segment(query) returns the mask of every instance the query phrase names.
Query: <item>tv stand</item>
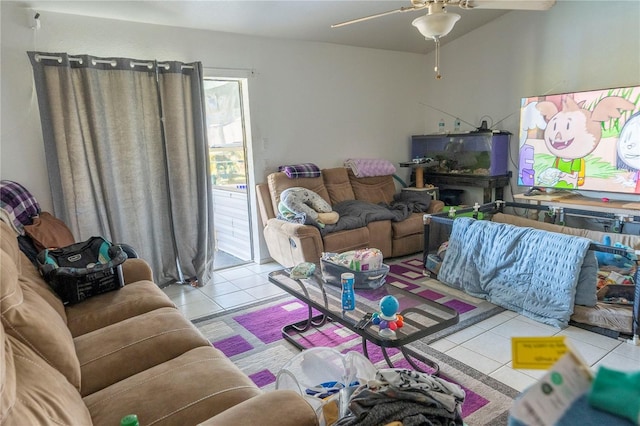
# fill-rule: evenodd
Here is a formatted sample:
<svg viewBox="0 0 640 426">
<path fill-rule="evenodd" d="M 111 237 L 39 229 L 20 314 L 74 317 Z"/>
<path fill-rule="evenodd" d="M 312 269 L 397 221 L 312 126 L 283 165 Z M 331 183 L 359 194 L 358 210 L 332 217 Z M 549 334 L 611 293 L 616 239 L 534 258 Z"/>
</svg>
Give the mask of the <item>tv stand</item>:
<svg viewBox="0 0 640 426">
<path fill-rule="evenodd" d="M 440 187 L 443 185 L 476 187 L 483 188 L 483 204 L 498 200 L 504 200 L 503 188 L 509 185 L 509 181 L 511 176 L 511 172 L 504 175 L 492 176 L 449 173 L 434 173 L 426 171 L 423 176 L 429 183 Z M 495 188 L 495 198 L 493 194 Z"/>
</svg>

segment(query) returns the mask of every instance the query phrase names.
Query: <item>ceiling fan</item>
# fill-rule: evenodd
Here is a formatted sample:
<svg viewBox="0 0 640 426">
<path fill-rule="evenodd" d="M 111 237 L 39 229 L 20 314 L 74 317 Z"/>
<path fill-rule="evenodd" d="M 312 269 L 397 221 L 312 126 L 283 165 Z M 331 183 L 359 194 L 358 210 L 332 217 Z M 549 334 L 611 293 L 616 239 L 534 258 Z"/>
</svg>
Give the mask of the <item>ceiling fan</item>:
<svg viewBox="0 0 640 426">
<path fill-rule="evenodd" d="M 427 14 L 413 20 L 412 24 L 427 39 L 433 39 L 436 44 L 436 61 L 435 70 L 437 79 L 441 78 L 439 70 L 439 52 L 440 38 L 446 36 L 453 28 L 456 22 L 460 19 L 460 15 L 453 13 L 447 13 L 445 6 L 457 6 L 462 9 L 494 9 L 517 10 L 548 10 L 555 4 L 556 0 L 410 0 L 412 6 L 404 6 L 400 8 L 331 25 L 332 29 L 392 14 L 416 11 L 427 9 Z"/>
</svg>

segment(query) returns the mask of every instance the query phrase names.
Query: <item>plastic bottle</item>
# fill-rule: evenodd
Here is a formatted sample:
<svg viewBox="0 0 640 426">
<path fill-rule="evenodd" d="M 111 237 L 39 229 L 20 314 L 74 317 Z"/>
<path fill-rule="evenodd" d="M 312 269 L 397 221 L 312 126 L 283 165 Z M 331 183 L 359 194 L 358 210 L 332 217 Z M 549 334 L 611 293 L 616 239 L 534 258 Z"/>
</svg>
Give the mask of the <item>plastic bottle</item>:
<svg viewBox="0 0 640 426">
<path fill-rule="evenodd" d="M 445 133 L 445 120 L 442 118 L 441 118 L 438 124 L 438 132 L 441 133 Z"/>
<path fill-rule="evenodd" d="M 345 311 L 350 311 L 355 309 L 355 300 L 354 283 L 355 279 L 353 273 L 341 273 L 342 295 L 342 309 Z"/>
<path fill-rule="evenodd" d="M 138 418 L 136 414 L 130 414 L 123 417 L 120 422 L 120 426 L 140 426 L 139 423 Z"/>
</svg>

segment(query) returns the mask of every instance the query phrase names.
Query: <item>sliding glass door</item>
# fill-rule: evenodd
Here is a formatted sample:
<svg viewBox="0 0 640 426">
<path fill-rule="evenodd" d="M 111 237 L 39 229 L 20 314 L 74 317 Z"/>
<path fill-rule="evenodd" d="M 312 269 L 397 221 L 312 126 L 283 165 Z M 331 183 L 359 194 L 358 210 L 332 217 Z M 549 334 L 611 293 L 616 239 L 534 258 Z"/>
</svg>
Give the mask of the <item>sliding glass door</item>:
<svg viewBox="0 0 640 426">
<path fill-rule="evenodd" d="M 248 126 L 244 103 L 246 86 L 241 79 L 232 79 L 205 77 L 204 82 L 207 122 L 207 129 L 214 209 L 215 269 L 220 269 L 252 261 L 253 257 L 247 165 L 246 161 L 247 145 L 246 130 Z"/>
</svg>

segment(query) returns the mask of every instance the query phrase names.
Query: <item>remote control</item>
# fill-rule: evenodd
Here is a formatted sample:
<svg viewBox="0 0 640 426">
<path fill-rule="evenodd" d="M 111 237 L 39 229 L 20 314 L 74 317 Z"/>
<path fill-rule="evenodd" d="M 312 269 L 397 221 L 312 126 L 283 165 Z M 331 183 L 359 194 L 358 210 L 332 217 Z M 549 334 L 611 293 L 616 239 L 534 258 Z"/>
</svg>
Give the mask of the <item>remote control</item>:
<svg viewBox="0 0 640 426">
<path fill-rule="evenodd" d="M 372 313 L 366 313 L 363 317 L 355 326 L 355 328 L 360 329 L 364 329 L 372 319 Z"/>
</svg>

